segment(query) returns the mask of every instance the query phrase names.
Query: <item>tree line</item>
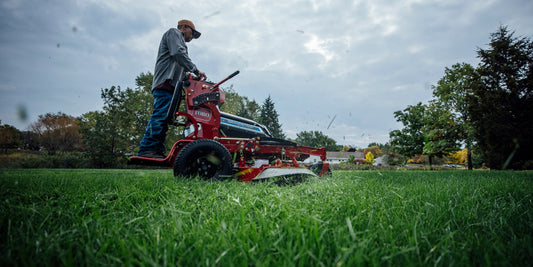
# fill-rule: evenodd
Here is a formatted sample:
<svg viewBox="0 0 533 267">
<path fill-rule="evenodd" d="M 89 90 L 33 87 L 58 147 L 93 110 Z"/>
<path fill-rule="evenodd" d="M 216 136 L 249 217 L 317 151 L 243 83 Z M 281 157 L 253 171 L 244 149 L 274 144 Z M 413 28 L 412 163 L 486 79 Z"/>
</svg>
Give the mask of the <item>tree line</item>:
<svg viewBox="0 0 533 267">
<path fill-rule="evenodd" d="M 480 62 L 477 67 L 464 63 L 458 63 L 445 70 L 445 74 L 433 88 L 433 99 L 426 104 L 421 102 L 394 113 L 396 120 L 404 125 L 403 129 L 390 131 L 390 143 L 395 151 L 407 157 L 413 157 L 417 155 L 427 155 L 431 166 L 433 158 L 440 157 L 459 150 L 463 147 L 467 150 L 467 161 L 469 170 L 475 161 L 494 169 L 533 169 L 533 92 L 533 42 L 527 37 L 514 37 L 515 33 L 501 25 L 498 31 L 491 34 L 488 48 L 476 50 Z M 473 152 L 478 158 L 472 157 Z"/>
<path fill-rule="evenodd" d="M 129 88 L 123 89 L 119 86 L 101 89 L 101 98 L 103 102 L 103 108 L 99 111 L 90 111 L 78 117 L 74 117 L 61 112 L 44 114 L 39 116 L 37 121 L 30 124 L 28 131 L 23 132 L 10 125 L 0 125 L 0 147 L 5 154 L 9 150 L 21 149 L 31 151 L 38 151 L 43 154 L 45 158 L 57 158 L 67 154 L 71 161 L 73 155 L 77 155 L 77 162 L 84 161 L 83 167 L 108 168 L 125 166 L 128 157 L 136 154 L 143 136 L 153 108 L 152 85 L 153 75 L 149 73 L 141 73 L 136 79 L 136 89 Z M 223 111 L 253 120 L 265 125 L 275 138 L 285 139 L 286 137 L 282 130 L 275 104 L 269 95 L 261 105 L 255 101 L 239 95 L 231 86 L 225 89 L 226 95 L 226 102 L 219 108 Z M 169 151 L 175 141 L 183 138 L 183 127 L 169 127 L 165 145 Z M 45 167 L 64 167 L 63 165 L 57 166 L 46 163 Z M 40 167 L 29 163 L 23 166 Z M 325 145 L 335 141 L 331 139 Z"/>
</svg>

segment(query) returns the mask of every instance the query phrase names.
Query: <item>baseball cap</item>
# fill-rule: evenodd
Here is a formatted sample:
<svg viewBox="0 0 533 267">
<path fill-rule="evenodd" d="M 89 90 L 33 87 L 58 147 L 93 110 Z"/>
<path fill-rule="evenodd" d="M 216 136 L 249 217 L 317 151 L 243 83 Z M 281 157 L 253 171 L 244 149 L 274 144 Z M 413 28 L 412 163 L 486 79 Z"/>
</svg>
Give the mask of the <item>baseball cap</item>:
<svg viewBox="0 0 533 267">
<path fill-rule="evenodd" d="M 183 19 L 178 22 L 178 26 L 182 25 L 190 27 L 193 31 L 193 37 L 196 39 L 200 37 L 201 35 L 201 33 L 196 30 L 194 25 L 192 21 Z"/>
</svg>

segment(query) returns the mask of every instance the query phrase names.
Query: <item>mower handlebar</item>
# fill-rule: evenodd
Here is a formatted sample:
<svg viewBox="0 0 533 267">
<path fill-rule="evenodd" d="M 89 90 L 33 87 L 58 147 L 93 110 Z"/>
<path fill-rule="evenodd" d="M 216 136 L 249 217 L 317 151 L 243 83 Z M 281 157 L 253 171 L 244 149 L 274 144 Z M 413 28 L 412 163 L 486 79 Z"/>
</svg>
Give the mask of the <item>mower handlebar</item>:
<svg viewBox="0 0 533 267">
<path fill-rule="evenodd" d="M 239 74 L 241 72 L 238 70 L 236 71 L 227 77 L 227 79 L 230 79 Z"/>
<path fill-rule="evenodd" d="M 238 70 L 237 70 L 226 78 L 216 84 L 211 87 L 212 89 L 216 88 L 223 83 L 232 78 L 241 72 Z"/>
</svg>

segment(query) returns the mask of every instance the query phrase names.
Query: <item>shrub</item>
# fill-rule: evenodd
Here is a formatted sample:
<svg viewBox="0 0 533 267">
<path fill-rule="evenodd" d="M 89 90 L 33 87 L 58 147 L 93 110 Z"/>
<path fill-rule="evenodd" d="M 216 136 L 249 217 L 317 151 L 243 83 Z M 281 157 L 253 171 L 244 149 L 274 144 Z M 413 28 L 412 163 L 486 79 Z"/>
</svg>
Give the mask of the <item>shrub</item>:
<svg viewBox="0 0 533 267">
<path fill-rule="evenodd" d="M 81 152 L 65 152 L 49 155 L 46 153 L 34 153 L 26 151 L 15 153 L 0 156 L 1 162 L 0 167 L 5 168 L 93 168 L 91 161 Z"/>
</svg>

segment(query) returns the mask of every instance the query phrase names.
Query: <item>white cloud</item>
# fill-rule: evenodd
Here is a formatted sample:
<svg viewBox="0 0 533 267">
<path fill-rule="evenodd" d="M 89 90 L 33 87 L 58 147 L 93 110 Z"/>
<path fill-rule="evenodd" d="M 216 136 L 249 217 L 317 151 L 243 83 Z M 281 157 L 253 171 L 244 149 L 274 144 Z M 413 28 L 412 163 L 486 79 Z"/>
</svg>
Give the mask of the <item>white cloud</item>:
<svg viewBox="0 0 533 267">
<path fill-rule="evenodd" d="M 335 53 L 328 49 L 328 40 L 323 40 L 319 39 L 317 35 L 311 35 L 311 39 L 307 42 L 304 45 L 308 53 L 313 53 L 321 55 L 323 58 L 322 62 L 319 66 L 320 69 L 324 69 L 329 62 L 330 61 L 337 56 L 336 55 Z"/>
</svg>

